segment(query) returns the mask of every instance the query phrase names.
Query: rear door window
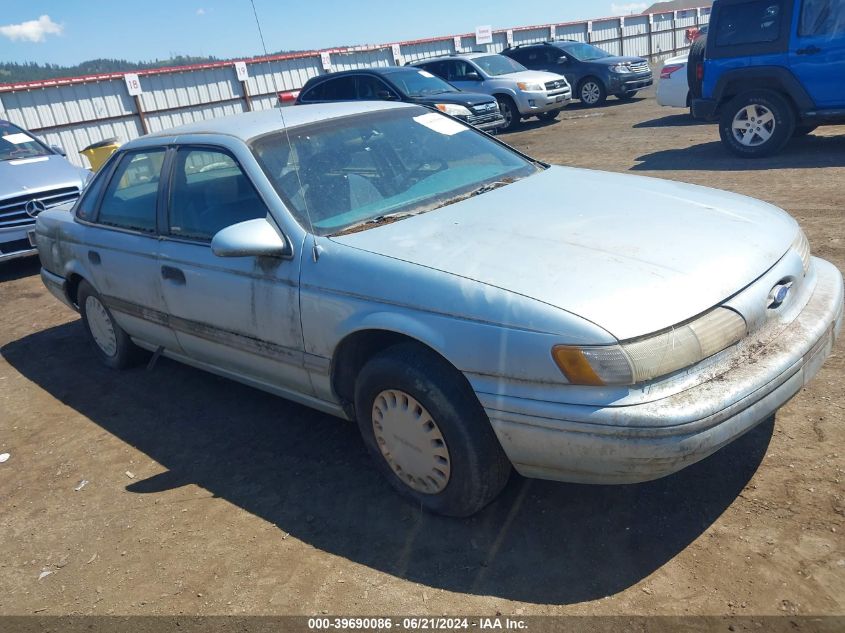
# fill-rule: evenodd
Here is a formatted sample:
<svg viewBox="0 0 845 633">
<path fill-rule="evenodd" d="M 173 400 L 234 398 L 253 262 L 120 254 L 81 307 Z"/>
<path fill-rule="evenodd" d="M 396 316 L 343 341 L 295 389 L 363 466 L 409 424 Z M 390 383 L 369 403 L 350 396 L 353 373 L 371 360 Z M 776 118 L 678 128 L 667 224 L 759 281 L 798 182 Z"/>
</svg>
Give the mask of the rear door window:
<svg viewBox="0 0 845 633">
<path fill-rule="evenodd" d="M 158 190 L 165 153 L 164 148 L 127 153 L 120 161 L 112 176 L 101 202 L 97 219 L 100 224 L 127 229 L 152 233 L 156 232 L 156 217 Z"/>
<path fill-rule="evenodd" d="M 820 36 L 838 34 L 845 34 L 845 0 L 803 0 L 799 32 L 799 36 Z"/>
<path fill-rule="evenodd" d="M 306 92 L 302 97 L 301 101 L 306 102 L 331 101 L 343 101 L 356 99 L 355 76 L 345 76 L 334 79 L 327 80 L 318 84 Z"/>
<path fill-rule="evenodd" d="M 780 2 L 776 0 L 755 0 L 751 2 L 723 6 L 719 15 L 719 19 L 715 34 L 715 42 L 717 47 L 728 47 L 742 45 L 769 43 L 777 41 L 781 36 L 784 20 L 783 9 Z"/>
</svg>

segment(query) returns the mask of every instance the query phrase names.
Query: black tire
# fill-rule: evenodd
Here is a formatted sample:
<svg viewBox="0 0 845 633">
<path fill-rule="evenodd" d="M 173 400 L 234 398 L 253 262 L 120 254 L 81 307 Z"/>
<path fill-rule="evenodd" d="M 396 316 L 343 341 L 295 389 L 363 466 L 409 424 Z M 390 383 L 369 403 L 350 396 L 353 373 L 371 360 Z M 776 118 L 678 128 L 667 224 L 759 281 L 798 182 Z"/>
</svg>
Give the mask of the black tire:
<svg viewBox="0 0 845 633">
<path fill-rule="evenodd" d="M 626 101 L 630 101 L 638 94 L 638 90 L 632 90 L 627 92 L 616 95 L 619 100 Z"/>
<path fill-rule="evenodd" d="M 700 98 L 702 95 L 702 83 L 699 79 L 697 70 L 700 63 L 704 63 L 705 57 L 707 36 L 702 36 L 695 40 L 692 44 L 689 52 L 687 64 L 688 83 L 691 99 Z"/>
<path fill-rule="evenodd" d="M 607 91 L 602 81 L 594 77 L 586 77 L 578 85 L 577 95 L 582 104 L 587 107 L 596 107 L 605 103 L 607 98 Z"/>
<path fill-rule="evenodd" d="M 815 131 L 819 126 L 815 125 L 797 125 L 792 136 L 797 137 L 803 137 L 808 135 Z"/>
<path fill-rule="evenodd" d="M 735 155 L 746 158 L 759 158 L 769 156 L 780 150 L 792 137 L 797 122 L 792 106 L 780 93 L 769 90 L 753 90 L 738 95 L 723 107 L 719 126 L 722 143 Z M 750 139 L 751 145 L 742 144 L 734 133 L 734 119 L 743 116 L 748 126 L 749 134 L 755 134 L 755 130 L 761 131 Z M 768 113 L 772 115 L 771 120 L 755 128 L 754 123 L 760 123 L 742 112 L 752 106 L 758 116 L 768 117 Z M 763 140 L 761 134 L 769 135 Z"/>
<path fill-rule="evenodd" d="M 102 298 L 88 282 L 83 280 L 79 285 L 77 295 L 77 301 L 84 326 L 92 346 L 104 364 L 115 369 L 124 369 L 138 364 L 144 360 L 146 352 L 134 344 L 126 332 L 117 324 Z M 102 317 L 107 319 L 114 335 L 114 349 L 106 349 L 98 342 L 92 330 L 92 320 L 97 318 L 89 314 L 89 309 L 98 309 L 102 308 Z"/>
<path fill-rule="evenodd" d="M 515 102 L 508 96 L 501 95 L 495 97 L 498 102 L 500 111 L 506 123 L 500 129 L 500 131 L 511 131 L 515 129 L 519 126 L 521 120 L 521 116 Z"/>
<path fill-rule="evenodd" d="M 395 489 L 430 512 L 453 517 L 466 517 L 478 512 L 497 496 L 508 481 L 511 465 L 500 444 L 484 411 L 464 376 L 446 361 L 429 349 L 413 343 L 404 343 L 389 348 L 373 357 L 363 368 L 356 380 L 355 397 L 356 418 L 364 442 L 379 469 Z M 379 447 L 374 428 L 374 406 L 379 395 L 388 390 L 399 390 L 417 400 L 427 411 L 442 437 L 448 450 L 450 475 L 443 489 L 432 494 L 416 491 L 394 471 Z"/>
<path fill-rule="evenodd" d="M 560 108 L 556 110 L 550 111 L 539 114 L 537 117 L 540 121 L 544 121 L 547 122 L 556 120 L 558 116 L 562 111 Z"/>
</svg>

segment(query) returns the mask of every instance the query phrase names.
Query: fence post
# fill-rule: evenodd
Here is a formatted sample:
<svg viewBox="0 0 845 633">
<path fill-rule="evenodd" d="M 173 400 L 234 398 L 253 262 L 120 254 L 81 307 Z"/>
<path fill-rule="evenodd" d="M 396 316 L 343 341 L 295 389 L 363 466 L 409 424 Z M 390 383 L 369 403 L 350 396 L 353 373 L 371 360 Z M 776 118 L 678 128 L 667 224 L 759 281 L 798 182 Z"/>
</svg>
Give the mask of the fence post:
<svg viewBox="0 0 845 633">
<path fill-rule="evenodd" d="M 625 17 L 621 16 L 619 19 L 620 48 L 619 48 L 621 56 L 625 56 Z"/>
<path fill-rule="evenodd" d="M 652 61 L 654 60 L 653 27 L 653 14 L 649 14 L 647 26 L 648 50 L 649 59 Z"/>
</svg>

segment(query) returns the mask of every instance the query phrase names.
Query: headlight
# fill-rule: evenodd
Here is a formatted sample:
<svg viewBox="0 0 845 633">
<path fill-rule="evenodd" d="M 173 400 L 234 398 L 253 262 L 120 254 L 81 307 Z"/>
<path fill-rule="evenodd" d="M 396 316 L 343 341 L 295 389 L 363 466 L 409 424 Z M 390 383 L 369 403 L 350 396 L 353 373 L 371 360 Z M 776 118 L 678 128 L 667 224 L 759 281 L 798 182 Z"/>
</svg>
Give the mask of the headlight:
<svg viewBox="0 0 845 633">
<path fill-rule="evenodd" d="M 545 89 L 543 84 L 539 83 L 523 82 L 518 82 L 517 86 L 520 90 L 527 91 L 542 91 Z"/>
<path fill-rule="evenodd" d="M 453 116 L 461 116 L 466 117 L 472 114 L 469 109 L 463 106 L 455 104 L 436 104 L 435 107 L 440 111 L 448 115 Z"/>
<path fill-rule="evenodd" d="M 632 72 L 630 66 L 623 64 L 620 64 L 609 67 L 612 72 L 623 74 Z"/>
<path fill-rule="evenodd" d="M 810 245 L 803 231 L 799 229 L 798 233 L 791 247 L 791 249 L 796 251 L 800 256 L 802 261 L 804 274 L 806 275 L 809 270 L 811 252 Z"/>
<path fill-rule="evenodd" d="M 584 347 L 561 345 L 555 346 L 552 350 L 553 359 L 570 383 L 581 385 L 633 385 L 666 375 L 699 362 L 739 342 L 746 335 L 746 323 L 742 316 L 732 310 L 720 307 L 684 325 L 644 338 L 609 346 Z"/>
</svg>

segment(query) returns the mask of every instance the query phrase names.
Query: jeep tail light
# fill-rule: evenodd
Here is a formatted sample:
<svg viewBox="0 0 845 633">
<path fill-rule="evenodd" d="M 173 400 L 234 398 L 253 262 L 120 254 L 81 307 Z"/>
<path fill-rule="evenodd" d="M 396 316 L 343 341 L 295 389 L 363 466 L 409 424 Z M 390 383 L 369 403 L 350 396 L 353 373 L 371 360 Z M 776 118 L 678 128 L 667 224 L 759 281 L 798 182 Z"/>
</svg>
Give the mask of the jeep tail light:
<svg viewBox="0 0 845 633">
<path fill-rule="evenodd" d="M 684 68 L 684 64 L 673 64 L 664 66 L 661 72 L 660 79 L 668 79 L 676 72 Z"/>
<path fill-rule="evenodd" d="M 696 67 L 696 77 L 699 82 L 703 81 L 704 77 L 704 64 L 701 62 L 699 62 Z"/>
</svg>

